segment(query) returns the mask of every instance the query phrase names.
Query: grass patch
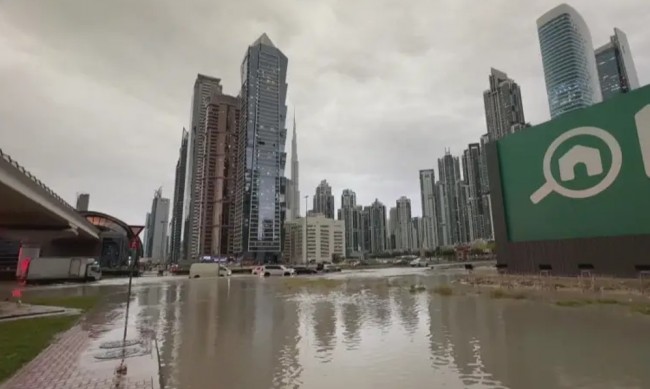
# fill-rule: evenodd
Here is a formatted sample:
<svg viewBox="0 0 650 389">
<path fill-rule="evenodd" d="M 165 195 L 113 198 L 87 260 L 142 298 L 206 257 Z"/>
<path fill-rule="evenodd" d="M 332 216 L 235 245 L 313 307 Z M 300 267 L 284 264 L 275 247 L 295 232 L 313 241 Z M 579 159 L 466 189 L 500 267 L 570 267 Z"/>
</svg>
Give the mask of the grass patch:
<svg viewBox="0 0 650 389">
<path fill-rule="evenodd" d="M 55 335 L 70 328 L 78 319 L 80 315 L 68 315 L 64 316 L 56 316 L 0 322 L 0 362 L 0 382 L 4 381 L 12 375 L 25 364 L 30 361 L 51 343 Z"/>
<path fill-rule="evenodd" d="M 64 296 L 62 297 L 42 297 L 26 298 L 23 303 L 36 305 L 55 306 L 68 308 L 79 309 L 86 312 L 96 306 L 100 298 L 99 296 Z"/>
<path fill-rule="evenodd" d="M 650 315 L 650 305 L 648 304 L 635 304 L 630 307 L 630 308 L 632 312 L 634 312 L 646 315 Z"/>
<path fill-rule="evenodd" d="M 495 289 L 490 291 L 490 297 L 496 299 L 505 299 L 503 298 L 517 299 L 519 300 L 527 298 L 527 294 L 519 292 L 514 292 L 512 293 L 507 291 L 503 289 Z"/>
<path fill-rule="evenodd" d="M 595 303 L 599 304 L 608 305 L 613 305 L 626 304 L 616 299 L 606 299 L 602 298 L 600 299 L 595 300 Z"/>
<path fill-rule="evenodd" d="M 438 286 L 433 289 L 434 293 L 444 296 L 449 296 L 453 295 L 453 290 L 451 287 L 447 286 Z"/>
<path fill-rule="evenodd" d="M 560 301 L 556 301 L 555 305 L 562 307 L 578 307 L 593 304 L 593 300 L 562 300 Z"/>
</svg>

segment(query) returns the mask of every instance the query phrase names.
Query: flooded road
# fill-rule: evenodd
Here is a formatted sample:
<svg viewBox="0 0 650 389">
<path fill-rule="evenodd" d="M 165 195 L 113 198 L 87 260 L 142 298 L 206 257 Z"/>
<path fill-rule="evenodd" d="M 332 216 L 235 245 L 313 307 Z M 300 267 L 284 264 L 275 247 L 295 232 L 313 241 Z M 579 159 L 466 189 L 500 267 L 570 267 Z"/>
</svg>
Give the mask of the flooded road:
<svg viewBox="0 0 650 389">
<path fill-rule="evenodd" d="M 495 299 L 484 296 L 441 296 L 431 292 L 435 285 L 446 282 L 447 276 L 432 275 L 425 270 L 404 269 L 375 271 L 328 277 L 339 282 L 316 282 L 312 285 L 286 278 L 232 277 L 228 279 L 140 279 L 135 284 L 131 318 L 139 328 L 150 328 L 158 341 L 161 379 L 165 388 L 306 388 L 310 389 L 355 388 L 387 389 L 406 388 L 647 388 L 650 382 L 650 370 L 646 366 L 650 356 L 650 321 L 647 317 L 601 309 L 564 308 L 539 302 Z M 120 293 L 125 289 L 118 280 L 99 287 L 49 289 L 48 293 Z M 424 285 L 428 290 L 413 293 L 409 285 Z"/>
</svg>

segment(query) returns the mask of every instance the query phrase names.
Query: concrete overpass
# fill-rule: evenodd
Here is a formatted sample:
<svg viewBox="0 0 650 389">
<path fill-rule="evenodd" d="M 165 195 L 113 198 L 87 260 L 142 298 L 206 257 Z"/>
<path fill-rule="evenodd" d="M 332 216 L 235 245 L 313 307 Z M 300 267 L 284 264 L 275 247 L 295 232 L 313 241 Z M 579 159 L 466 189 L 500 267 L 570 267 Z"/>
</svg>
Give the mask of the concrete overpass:
<svg viewBox="0 0 650 389">
<path fill-rule="evenodd" d="M 20 241 L 21 245 L 21 256 L 53 256 L 66 255 L 75 256 L 94 255 L 98 252 L 100 243 L 99 230 L 69 204 L 8 155 L 0 150 L 0 237 Z"/>
</svg>

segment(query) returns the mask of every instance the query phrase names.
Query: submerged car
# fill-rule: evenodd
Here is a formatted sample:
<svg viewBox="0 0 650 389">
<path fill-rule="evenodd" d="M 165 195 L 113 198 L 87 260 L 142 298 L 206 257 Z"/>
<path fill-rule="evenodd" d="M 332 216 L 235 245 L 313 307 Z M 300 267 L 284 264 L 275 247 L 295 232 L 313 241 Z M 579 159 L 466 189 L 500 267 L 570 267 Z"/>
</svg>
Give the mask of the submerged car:
<svg viewBox="0 0 650 389">
<path fill-rule="evenodd" d="M 261 273 L 264 277 L 273 276 L 292 276 L 296 273 L 294 269 L 287 267 L 283 265 L 265 265 L 261 271 Z"/>
</svg>

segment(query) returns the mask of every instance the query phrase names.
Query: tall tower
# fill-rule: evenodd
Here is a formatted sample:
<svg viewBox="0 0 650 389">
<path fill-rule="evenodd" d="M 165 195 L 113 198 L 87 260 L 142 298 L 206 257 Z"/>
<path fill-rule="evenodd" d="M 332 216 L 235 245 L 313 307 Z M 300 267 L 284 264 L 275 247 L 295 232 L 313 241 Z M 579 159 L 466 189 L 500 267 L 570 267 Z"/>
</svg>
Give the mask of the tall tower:
<svg viewBox="0 0 650 389">
<path fill-rule="evenodd" d="M 377 199 L 370 205 L 370 252 L 374 254 L 384 253 L 388 249 L 386 239 L 387 239 L 386 222 L 386 206 Z"/>
<path fill-rule="evenodd" d="M 537 21 L 537 25 L 546 84 L 547 94 L 551 117 L 554 118 L 564 113 L 583 108 L 602 101 L 602 96 L 599 83 L 591 34 L 582 16 L 574 9 L 566 4 L 561 4 L 541 16 Z"/>
<path fill-rule="evenodd" d="M 288 62 L 287 58 L 264 33 L 249 46 L 241 66 L 242 85 L 240 95 L 241 102 L 240 125 L 238 136 L 235 211 L 234 217 L 235 229 L 233 240 L 233 249 L 248 259 L 253 259 L 258 262 L 267 261 L 274 262 L 280 259 L 281 249 L 281 234 L 284 217 L 284 173 L 286 161 L 285 145 L 287 132 L 286 127 L 286 107 L 285 103 L 287 90 L 286 78 Z"/>
<path fill-rule="evenodd" d="M 411 213 L 411 200 L 402 195 L 396 202 L 396 214 L 397 218 L 396 229 L 396 249 L 400 251 L 411 251 L 413 248 L 413 239 Z"/>
<path fill-rule="evenodd" d="M 453 245 L 461 242 L 461 236 L 460 225 L 461 221 L 459 213 L 459 183 L 461 179 L 459 158 L 451 155 L 447 150 L 443 158 L 438 159 L 438 166 L 440 189 L 441 193 L 438 193 L 440 200 L 440 212 L 438 212 L 439 223 L 439 245 Z"/>
<path fill-rule="evenodd" d="M 438 245 L 438 237 L 437 214 L 435 206 L 436 202 L 435 173 L 434 169 L 419 170 L 421 202 L 422 209 L 421 230 L 422 242 L 420 242 L 421 247 L 427 250 L 434 250 Z"/>
<path fill-rule="evenodd" d="M 490 88 L 483 93 L 487 128 L 491 140 L 497 140 L 522 128 L 525 127 L 525 121 L 521 93 L 519 85 L 512 80 L 508 78 L 507 74 L 493 68 L 489 77 Z"/>
<path fill-rule="evenodd" d="M 183 224 L 183 210 L 185 194 L 185 188 L 187 164 L 188 142 L 189 133 L 183 128 L 181 140 L 181 145 L 179 151 L 179 157 L 176 166 L 173 205 L 172 211 L 171 232 L 171 263 L 177 263 L 181 258 L 181 240 Z"/>
<path fill-rule="evenodd" d="M 313 211 L 316 213 L 320 213 L 331 219 L 334 219 L 334 198 L 331 187 L 326 180 L 322 180 L 316 189 L 315 195 L 313 199 Z"/>
<path fill-rule="evenodd" d="M 206 111 L 208 103 L 213 95 L 222 93 L 222 87 L 220 83 L 220 79 L 204 75 L 198 74 L 194 86 L 191 113 L 190 143 L 188 157 L 188 193 L 186 197 L 186 209 L 185 215 L 186 219 L 185 244 L 187 248 L 185 255 L 189 261 L 198 261 L 200 253 L 200 232 L 204 205 L 202 201 L 204 191 L 205 177 L 204 164 L 206 153 Z"/>
<path fill-rule="evenodd" d="M 639 83 L 635 65 L 632 56 L 626 34 L 618 28 L 614 28 L 614 35 L 610 37 L 610 42 L 598 48 L 595 52 L 598 73 L 603 100 L 606 100 L 621 93 L 626 93 L 639 87 Z"/>
<path fill-rule="evenodd" d="M 301 202 L 299 186 L 299 165 L 297 147 L 297 137 L 295 111 L 294 113 L 293 124 L 292 144 L 291 167 L 291 177 L 287 184 L 287 220 L 294 220 L 300 217 L 300 206 Z"/>
</svg>

